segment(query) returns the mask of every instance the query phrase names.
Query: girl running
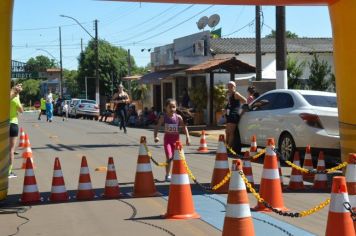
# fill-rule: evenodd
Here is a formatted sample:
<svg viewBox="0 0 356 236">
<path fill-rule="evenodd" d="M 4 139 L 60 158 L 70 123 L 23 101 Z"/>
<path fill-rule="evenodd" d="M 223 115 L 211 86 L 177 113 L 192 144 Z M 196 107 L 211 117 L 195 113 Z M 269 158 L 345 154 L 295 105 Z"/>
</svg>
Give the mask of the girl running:
<svg viewBox="0 0 356 236">
<path fill-rule="evenodd" d="M 186 144 L 190 146 L 190 139 L 189 135 L 188 130 L 182 117 L 176 113 L 177 111 L 176 101 L 173 99 L 167 99 L 165 106 L 165 114 L 161 115 L 156 126 L 154 130 L 154 140 L 156 143 L 159 142 L 158 133 L 159 128 L 164 124 L 164 148 L 168 164 L 166 167 L 166 173 L 165 180 L 170 182 L 171 177 L 170 173 L 171 165 L 170 161 L 173 157 L 175 143 L 179 140 L 179 127 L 183 127 L 184 131 L 186 135 Z"/>
</svg>

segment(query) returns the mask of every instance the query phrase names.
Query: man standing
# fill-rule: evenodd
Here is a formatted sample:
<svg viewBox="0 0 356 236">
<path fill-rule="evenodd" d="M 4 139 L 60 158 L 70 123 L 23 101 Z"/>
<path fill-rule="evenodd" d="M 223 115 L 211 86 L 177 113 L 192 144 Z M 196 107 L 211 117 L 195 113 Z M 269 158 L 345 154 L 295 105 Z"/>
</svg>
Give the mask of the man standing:
<svg viewBox="0 0 356 236">
<path fill-rule="evenodd" d="M 39 115 L 38 120 L 41 120 L 41 115 L 47 114 L 46 113 L 46 101 L 45 97 L 42 97 L 40 101 L 40 111 Z"/>
<path fill-rule="evenodd" d="M 53 95 L 51 91 L 51 89 L 49 89 L 48 92 L 46 99 L 46 106 L 47 122 L 52 122 L 53 116 Z"/>
<path fill-rule="evenodd" d="M 10 125 L 10 161 L 9 174 L 9 178 L 17 177 L 14 173 L 12 168 L 12 164 L 14 159 L 14 155 L 15 149 L 16 144 L 19 131 L 18 126 L 18 112 L 22 113 L 23 112 L 23 108 L 20 101 L 19 94 L 22 90 L 22 86 L 23 85 L 19 84 L 11 88 L 10 95 L 10 115 L 9 119 Z"/>
</svg>

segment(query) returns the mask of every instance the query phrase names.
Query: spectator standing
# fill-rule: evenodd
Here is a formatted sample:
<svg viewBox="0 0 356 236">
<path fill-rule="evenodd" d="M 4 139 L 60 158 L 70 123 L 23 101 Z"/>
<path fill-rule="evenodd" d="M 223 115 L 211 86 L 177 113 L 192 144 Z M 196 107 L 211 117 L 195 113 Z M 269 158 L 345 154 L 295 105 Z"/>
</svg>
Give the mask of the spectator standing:
<svg viewBox="0 0 356 236">
<path fill-rule="evenodd" d="M 53 116 L 53 95 L 50 89 L 49 88 L 48 93 L 46 97 L 46 110 L 47 118 L 47 122 L 52 122 Z"/>
<path fill-rule="evenodd" d="M 226 120 L 226 141 L 229 147 L 233 147 L 234 145 L 234 135 L 237 139 L 238 137 L 237 144 L 238 142 L 237 147 L 235 150 L 241 148 L 239 131 L 237 126 L 240 118 L 240 114 L 239 113 L 241 104 L 247 103 L 246 102 L 246 98 L 236 91 L 236 85 L 234 81 L 230 81 L 227 85 L 228 91 L 227 90 L 228 96 L 228 102 L 226 106 L 225 112 Z"/>
<path fill-rule="evenodd" d="M 249 86 L 247 89 L 248 95 L 247 100 L 247 104 L 251 104 L 252 102 L 255 98 L 254 94 L 256 93 L 256 89 L 255 86 Z"/>
<path fill-rule="evenodd" d="M 190 146 L 190 139 L 188 130 L 186 126 L 182 117 L 176 113 L 177 109 L 176 101 L 173 99 L 167 99 L 165 106 L 165 113 L 160 117 L 157 125 L 154 130 L 154 140 L 156 143 L 159 142 L 158 133 L 159 128 L 164 124 L 164 148 L 168 164 L 166 167 L 166 173 L 165 180 L 170 182 L 171 178 L 170 172 L 171 166 L 171 160 L 173 157 L 175 143 L 179 140 L 179 127 L 183 127 L 184 131 L 186 135 L 186 144 Z"/>
<path fill-rule="evenodd" d="M 113 96 L 113 101 L 116 106 L 115 110 L 117 114 L 120 119 L 120 130 L 122 130 L 123 128 L 125 135 L 127 132 L 126 124 L 127 114 L 127 104 L 129 104 L 130 100 L 129 96 L 124 90 L 124 86 L 121 84 L 118 85 L 118 90 Z"/>
<path fill-rule="evenodd" d="M 18 124 L 18 112 L 22 113 L 23 112 L 23 108 L 21 104 L 19 94 L 22 90 L 22 84 L 18 84 L 11 88 L 10 95 L 10 121 L 9 119 L 10 125 L 10 133 L 9 131 L 10 139 L 10 161 L 9 174 L 9 178 L 17 177 L 13 171 L 12 165 L 14 160 L 15 148 L 19 131 Z"/>
<path fill-rule="evenodd" d="M 189 108 L 190 99 L 187 89 L 184 89 L 183 91 L 182 106 L 182 107 L 187 108 Z"/>
</svg>

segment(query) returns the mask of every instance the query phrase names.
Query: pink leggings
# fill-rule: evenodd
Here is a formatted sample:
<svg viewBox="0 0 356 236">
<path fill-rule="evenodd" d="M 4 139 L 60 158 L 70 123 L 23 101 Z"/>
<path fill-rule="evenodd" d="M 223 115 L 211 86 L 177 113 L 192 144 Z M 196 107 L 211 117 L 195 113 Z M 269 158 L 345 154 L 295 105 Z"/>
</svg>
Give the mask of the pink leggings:
<svg viewBox="0 0 356 236">
<path fill-rule="evenodd" d="M 165 134 L 164 139 L 164 148 L 167 160 L 173 158 L 173 154 L 175 149 L 175 145 L 176 141 L 179 141 L 179 134 L 177 135 Z"/>
</svg>

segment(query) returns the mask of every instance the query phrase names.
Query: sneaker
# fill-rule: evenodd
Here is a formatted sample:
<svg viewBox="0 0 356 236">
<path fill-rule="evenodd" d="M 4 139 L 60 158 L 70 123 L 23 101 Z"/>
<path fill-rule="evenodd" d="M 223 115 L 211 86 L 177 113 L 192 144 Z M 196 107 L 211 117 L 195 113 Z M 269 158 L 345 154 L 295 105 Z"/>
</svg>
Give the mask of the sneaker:
<svg viewBox="0 0 356 236">
<path fill-rule="evenodd" d="M 166 182 L 170 182 L 171 180 L 171 175 L 167 175 L 166 174 L 165 179 Z"/>
<path fill-rule="evenodd" d="M 16 178 L 17 176 L 15 173 L 11 172 L 10 174 L 9 172 L 8 178 Z"/>
</svg>

